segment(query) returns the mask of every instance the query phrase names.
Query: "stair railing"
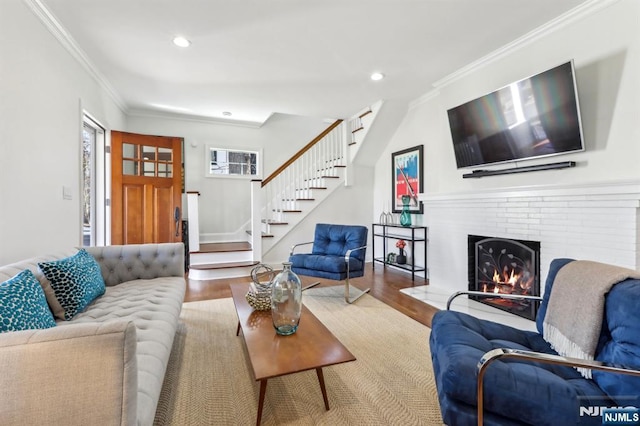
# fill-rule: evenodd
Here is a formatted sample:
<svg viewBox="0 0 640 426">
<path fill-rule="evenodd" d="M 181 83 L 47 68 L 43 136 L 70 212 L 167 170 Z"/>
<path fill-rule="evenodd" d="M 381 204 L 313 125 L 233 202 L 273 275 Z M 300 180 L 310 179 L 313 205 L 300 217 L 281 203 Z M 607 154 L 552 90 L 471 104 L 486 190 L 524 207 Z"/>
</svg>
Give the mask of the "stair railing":
<svg viewBox="0 0 640 426">
<path fill-rule="evenodd" d="M 314 187 L 320 187 L 324 177 L 331 176 L 337 176 L 336 166 L 345 166 L 345 146 L 342 120 L 338 120 L 310 142 L 262 182 L 264 209 L 262 217 L 267 223 L 286 222 L 286 211 L 297 211 L 298 200 L 308 199 Z"/>
<path fill-rule="evenodd" d="M 298 204 L 300 200 L 310 199 L 314 188 L 322 187 L 323 179 L 338 175 L 338 168 L 347 166 L 346 145 L 347 147 L 346 124 L 341 120 L 337 120 L 260 183 L 256 182 L 252 183 L 252 245 L 260 244 L 259 240 L 262 234 L 262 229 L 255 229 L 258 222 L 266 223 L 268 229 L 270 224 L 277 223 L 286 223 L 286 213 L 299 211 Z M 262 192 L 258 196 L 257 191 Z"/>
</svg>

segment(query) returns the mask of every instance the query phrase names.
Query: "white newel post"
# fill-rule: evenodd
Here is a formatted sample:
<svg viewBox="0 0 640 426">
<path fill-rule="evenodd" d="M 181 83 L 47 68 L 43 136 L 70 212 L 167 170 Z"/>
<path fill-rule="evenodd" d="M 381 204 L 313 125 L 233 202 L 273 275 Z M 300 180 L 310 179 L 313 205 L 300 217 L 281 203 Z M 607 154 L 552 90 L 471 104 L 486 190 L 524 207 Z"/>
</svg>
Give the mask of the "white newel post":
<svg viewBox="0 0 640 426">
<path fill-rule="evenodd" d="M 189 241 L 189 252 L 198 252 L 200 249 L 199 226 L 199 210 L 198 201 L 200 194 L 197 192 L 187 192 L 188 225 Z"/>
<path fill-rule="evenodd" d="M 251 242 L 253 257 L 253 261 L 261 262 L 262 254 L 262 216 L 261 214 L 263 206 L 263 201 L 262 180 L 251 180 Z"/>
</svg>

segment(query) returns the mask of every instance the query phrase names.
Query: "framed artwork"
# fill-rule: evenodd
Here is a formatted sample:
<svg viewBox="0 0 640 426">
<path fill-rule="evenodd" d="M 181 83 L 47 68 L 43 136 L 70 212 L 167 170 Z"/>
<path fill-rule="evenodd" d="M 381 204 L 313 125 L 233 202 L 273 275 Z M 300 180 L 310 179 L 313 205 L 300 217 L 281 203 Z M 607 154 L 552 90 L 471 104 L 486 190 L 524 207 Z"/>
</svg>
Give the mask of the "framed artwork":
<svg viewBox="0 0 640 426">
<path fill-rule="evenodd" d="M 403 207 L 402 196 L 407 194 L 410 198 L 409 207 L 409 211 L 414 214 L 423 214 L 423 203 L 417 199 L 418 194 L 422 192 L 424 184 L 423 179 L 423 145 L 414 147 L 392 153 L 392 213 L 400 213 Z"/>
</svg>

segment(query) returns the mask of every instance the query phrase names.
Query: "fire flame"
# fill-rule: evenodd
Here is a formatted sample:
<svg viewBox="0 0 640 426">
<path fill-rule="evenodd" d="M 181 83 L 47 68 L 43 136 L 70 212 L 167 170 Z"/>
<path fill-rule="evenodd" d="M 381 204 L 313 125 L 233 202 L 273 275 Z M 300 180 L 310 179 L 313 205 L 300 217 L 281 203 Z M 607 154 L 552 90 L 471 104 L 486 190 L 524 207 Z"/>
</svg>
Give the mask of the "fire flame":
<svg viewBox="0 0 640 426">
<path fill-rule="evenodd" d="M 501 275 L 497 270 L 494 270 L 492 280 L 494 284 L 493 289 L 489 290 L 486 283 L 483 286 L 483 292 L 504 293 L 511 293 L 515 291 L 519 294 L 526 294 L 530 289 L 533 279 L 532 277 L 528 280 L 523 279 L 523 274 L 516 272 L 516 269 L 510 269 L 510 271 L 506 267 Z"/>
</svg>

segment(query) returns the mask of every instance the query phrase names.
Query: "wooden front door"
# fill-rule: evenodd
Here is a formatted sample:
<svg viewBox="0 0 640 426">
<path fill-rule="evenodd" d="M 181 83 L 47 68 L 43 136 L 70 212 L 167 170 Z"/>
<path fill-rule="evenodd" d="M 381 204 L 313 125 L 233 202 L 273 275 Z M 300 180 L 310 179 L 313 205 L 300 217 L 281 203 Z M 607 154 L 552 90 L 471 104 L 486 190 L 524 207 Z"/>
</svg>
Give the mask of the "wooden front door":
<svg viewBox="0 0 640 426">
<path fill-rule="evenodd" d="M 141 135 L 116 131 L 111 131 L 112 170 L 112 231 L 111 240 L 112 244 L 128 244 L 178 242 L 182 241 L 182 205 L 182 138 Z"/>
</svg>

